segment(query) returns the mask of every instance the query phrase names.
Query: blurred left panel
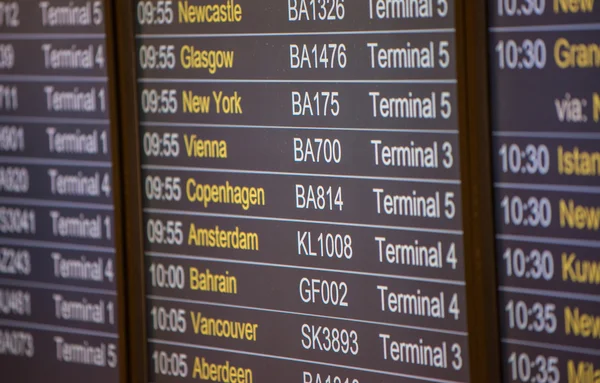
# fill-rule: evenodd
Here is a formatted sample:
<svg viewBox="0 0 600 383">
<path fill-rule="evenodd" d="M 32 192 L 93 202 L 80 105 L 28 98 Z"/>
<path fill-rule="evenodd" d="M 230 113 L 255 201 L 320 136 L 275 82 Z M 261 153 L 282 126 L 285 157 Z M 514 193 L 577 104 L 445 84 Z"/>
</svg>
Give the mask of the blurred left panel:
<svg viewBox="0 0 600 383">
<path fill-rule="evenodd" d="M 120 284 L 120 249 L 119 204 L 115 135 L 115 104 L 110 78 L 112 60 L 111 43 L 107 39 L 109 4 L 105 1 L 65 0 L 0 1 L 0 366 L 3 382 L 58 382 L 119 383 L 122 346 L 119 334 L 121 294 L 117 294 Z"/>
</svg>

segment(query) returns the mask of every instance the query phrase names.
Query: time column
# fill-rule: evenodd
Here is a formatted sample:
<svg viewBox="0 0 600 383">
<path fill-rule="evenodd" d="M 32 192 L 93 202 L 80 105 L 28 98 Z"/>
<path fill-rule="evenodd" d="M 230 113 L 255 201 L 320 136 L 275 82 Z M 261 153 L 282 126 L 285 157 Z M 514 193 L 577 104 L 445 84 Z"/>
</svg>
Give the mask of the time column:
<svg viewBox="0 0 600 383">
<path fill-rule="evenodd" d="M 596 58 L 599 51 L 598 31 L 600 14 L 594 4 L 584 1 L 516 2 L 494 1 L 489 6 L 493 142 L 499 290 L 502 329 L 504 382 L 588 382 L 598 375 L 598 347 L 600 318 L 597 274 L 599 187 L 598 176 L 600 104 L 597 81 L 600 65 Z"/>
<path fill-rule="evenodd" d="M 10 381 L 44 382 L 49 376 L 62 381 L 117 381 L 117 328 L 111 151 L 106 70 L 106 51 L 103 1 L 60 1 L 0 1 L 0 354 L 3 371 Z"/>
<path fill-rule="evenodd" d="M 204 380 L 334 382 L 402 381 L 467 382 L 469 369 L 465 299 L 454 16 L 453 4 L 443 1 L 424 1 L 418 10 L 383 1 L 352 3 L 339 0 L 275 2 L 223 1 L 140 1 L 135 4 L 142 186 L 144 205 L 146 311 L 148 334 L 148 380 L 164 382 Z"/>
</svg>

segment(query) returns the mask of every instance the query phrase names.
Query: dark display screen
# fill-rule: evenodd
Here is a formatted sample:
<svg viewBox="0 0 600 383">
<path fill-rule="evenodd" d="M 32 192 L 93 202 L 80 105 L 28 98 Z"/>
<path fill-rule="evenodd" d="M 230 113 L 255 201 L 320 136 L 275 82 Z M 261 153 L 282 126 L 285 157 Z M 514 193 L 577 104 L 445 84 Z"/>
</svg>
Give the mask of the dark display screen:
<svg viewBox="0 0 600 383">
<path fill-rule="evenodd" d="M 107 66 L 103 1 L 23 1 L 0 1 L 0 360 L 3 382 L 117 382 L 117 334 L 111 150 L 108 111 Z"/>
<path fill-rule="evenodd" d="M 504 382 L 592 382 L 598 379 L 600 326 L 599 286 L 600 210 L 599 200 L 600 140 L 600 79 L 598 69 L 600 65 L 600 14 L 593 1 L 502 1 L 489 2 L 490 28 L 489 32 L 492 120 L 497 240 L 497 260 Z"/>
<path fill-rule="evenodd" d="M 144 210 L 148 380 L 154 382 L 212 381 L 227 382 L 469 382 L 469 369 L 465 296 L 454 2 L 445 0 L 401 1 L 288 0 L 284 1 L 211 0 L 207 1 L 140 1 L 135 3 L 139 114 Z"/>
</svg>

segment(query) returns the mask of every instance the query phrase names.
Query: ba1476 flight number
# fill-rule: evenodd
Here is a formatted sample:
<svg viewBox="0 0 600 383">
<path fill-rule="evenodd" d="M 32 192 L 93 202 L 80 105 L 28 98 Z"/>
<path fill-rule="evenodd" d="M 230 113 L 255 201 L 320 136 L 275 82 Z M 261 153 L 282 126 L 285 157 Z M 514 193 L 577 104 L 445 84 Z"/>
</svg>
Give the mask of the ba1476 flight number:
<svg viewBox="0 0 600 383">
<path fill-rule="evenodd" d="M 344 44 L 328 43 L 330 44 L 316 44 L 312 45 L 308 44 L 290 44 L 290 67 L 293 69 L 317 69 L 321 68 L 326 69 L 341 68 L 345 68 L 347 64 L 347 60 L 346 45 Z"/>
</svg>

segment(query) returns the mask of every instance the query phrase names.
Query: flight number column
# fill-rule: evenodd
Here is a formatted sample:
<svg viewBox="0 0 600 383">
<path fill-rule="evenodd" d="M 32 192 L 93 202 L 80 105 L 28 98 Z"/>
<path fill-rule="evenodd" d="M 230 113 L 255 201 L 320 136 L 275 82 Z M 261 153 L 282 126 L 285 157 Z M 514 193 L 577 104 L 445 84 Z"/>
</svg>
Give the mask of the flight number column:
<svg viewBox="0 0 600 383">
<path fill-rule="evenodd" d="M 425 2 L 420 10 L 397 10 L 385 2 L 354 4 L 337 1 L 314 7 L 307 2 L 260 4 L 227 1 L 204 4 L 144 1 L 136 3 L 138 71 L 144 207 L 150 380 L 159 382 L 225 379 L 224 374 L 245 380 L 320 381 L 468 381 L 468 363 L 458 142 L 455 47 L 452 6 L 443 1 Z M 407 29 L 396 30 L 400 19 Z"/>
<path fill-rule="evenodd" d="M 0 235 L 0 358 L 9 381 L 45 382 L 50 375 L 59 380 L 117 381 L 117 338 L 111 155 L 108 110 L 103 1 L 11 1 L 0 3 Z"/>
<path fill-rule="evenodd" d="M 600 64 L 592 58 L 598 50 L 597 32 L 600 16 L 593 3 L 585 1 L 558 1 L 509 2 L 501 1 L 490 3 L 490 35 L 493 119 L 493 147 L 496 196 L 497 254 L 500 300 L 499 310 L 502 315 L 504 382 L 593 382 L 600 356 L 597 352 L 599 313 L 596 307 L 599 299 L 596 278 L 598 239 L 598 177 L 597 147 L 600 137 L 596 132 L 600 118 L 600 101 L 596 79 L 599 73 Z"/>
</svg>

